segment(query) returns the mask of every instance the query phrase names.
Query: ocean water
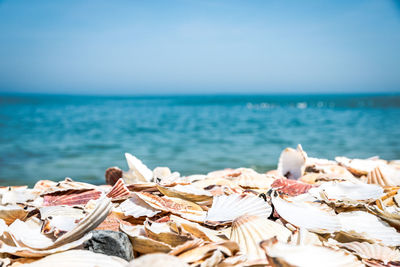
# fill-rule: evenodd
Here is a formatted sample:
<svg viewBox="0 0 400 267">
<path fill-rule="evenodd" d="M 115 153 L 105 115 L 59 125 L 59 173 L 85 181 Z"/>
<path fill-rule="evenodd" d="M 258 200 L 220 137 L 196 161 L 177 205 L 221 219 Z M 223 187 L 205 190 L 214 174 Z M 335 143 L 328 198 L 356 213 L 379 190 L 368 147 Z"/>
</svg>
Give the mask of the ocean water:
<svg viewBox="0 0 400 267">
<path fill-rule="evenodd" d="M 129 152 L 135 155 L 151 168 L 158 166 L 166 166 L 185 175 L 203 173 L 222 168 L 252 167 L 261 172 L 275 168 L 281 151 L 288 146 L 295 147 L 299 142 L 310 156 L 333 159 L 336 155 L 365 158 L 377 155 L 385 159 L 400 159 L 400 95 L 245 95 L 191 96 L 107 97 L 85 96 L 23 95 L 1 95 L 0 100 L 0 185 L 21 184 L 33 185 L 39 179 L 61 180 L 66 177 L 93 183 L 104 183 L 104 170 L 112 165 L 127 169 L 123 152 Z"/>
</svg>

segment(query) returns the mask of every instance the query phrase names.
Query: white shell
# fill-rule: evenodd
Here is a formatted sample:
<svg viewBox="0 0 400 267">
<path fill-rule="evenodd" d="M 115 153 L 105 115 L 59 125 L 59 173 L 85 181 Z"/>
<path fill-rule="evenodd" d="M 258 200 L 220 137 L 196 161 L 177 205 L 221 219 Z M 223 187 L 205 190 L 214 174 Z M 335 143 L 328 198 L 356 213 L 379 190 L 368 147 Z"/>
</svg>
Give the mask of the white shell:
<svg viewBox="0 0 400 267">
<path fill-rule="evenodd" d="M 206 218 L 206 223 L 211 224 L 222 224 L 229 223 L 239 217 L 243 215 L 254 215 L 259 216 L 264 218 L 268 218 L 272 211 L 272 207 L 259 197 L 251 195 L 247 195 L 231 194 L 233 195 L 225 196 L 227 195 L 215 196 L 213 199 L 212 207 L 208 211 Z"/>
<path fill-rule="evenodd" d="M 338 246 L 346 249 L 352 251 L 353 254 L 355 254 L 364 259 L 373 259 L 382 261 L 386 264 L 391 261 L 400 261 L 400 252 L 398 249 L 394 249 L 380 245 L 376 244 L 372 244 L 365 242 L 351 242 L 347 243 L 339 243 Z"/>
<path fill-rule="evenodd" d="M 151 181 L 153 177 L 153 173 L 147 166 L 142 163 L 143 162 L 131 154 L 129 153 L 125 153 L 125 156 L 129 167 L 129 171 L 123 173 L 123 178 L 128 179 L 136 180 L 144 182 L 149 182 Z"/>
<path fill-rule="evenodd" d="M 400 246 L 400 233 L 397 232 L 396 229 L 388 225 L 388 224 L 377 217 L 369 213 L 362 211 L 354 211 L 352 212 L 346 212 L 338 214 L 337 216 L 340 221 L 341 225 L 341 231 L 357 239 L 361 239 L 370 241 L 378 243 L 389 246 Z"/>
<path fill-rule="evenodd" d="M 158 210 L 152 207 L 136 195 L 136 193 L 133 193 L 131 198 L 125 201 L 120 204 L 119 209 L 123 212 L 125 216 L 131 216 L 135 218 L 138 218 L 142 216 L 151 217 L 161 212 L 161 211 Z"/>
<path fill-rule="evenodd" d="M 296 150 L 292 148 L 287 148 L 283 150 L 280 156 L 278 166 L 278 173 L 283 176 L 285 176 L 290 179 L 297 179 L 301 177 L 304 173 L 306 160 L 307 160 L 307 155 L 302 149 L 299 144 Z"/>
<path fill-rule="evenodd" d="M 315 205 L 305 202 L 290 202 L 283 199 L 278 196 L 274 196 L 272 199 L 272 203 L 277 212 L 283 219 L 292 224 L 300 228 L 304 228 L 310 231 L 320 233 L 332 233 L 337 231 L 341 229 L 340 222 L 335 215 L 324 210 Z"/>
</svg>

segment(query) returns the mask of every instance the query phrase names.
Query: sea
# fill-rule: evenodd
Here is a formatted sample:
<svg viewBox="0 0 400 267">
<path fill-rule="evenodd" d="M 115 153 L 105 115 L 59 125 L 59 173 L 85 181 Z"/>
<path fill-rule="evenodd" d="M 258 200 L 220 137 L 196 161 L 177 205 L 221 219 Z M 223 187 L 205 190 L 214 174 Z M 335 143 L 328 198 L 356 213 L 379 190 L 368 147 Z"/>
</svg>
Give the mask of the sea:
<svg viewBox="0 0 400 267">
<path fill-rule="evenodd" d="M 276 168 L 281 151 L 287 147 L 295 147 L 300 143 L 309 156 L 332 159 L 336 156 L 345 156 L 353 158 L 366 158 L 376 156 L 389 160 L 400 159 L 400 94 L 380 94 L 286 95 L 178 95 L 156 96 L 88 96 L 66 95 L 2 94 L 0 98 L 0 185 L 34 185 L 39 179 L 61 180 L 68 176 L 75 180 L 99 184 L 104 183 L 104 171 L 113 165 L 127 170 L 124 153 L 128 152 L 139 158 L 151 169 L 160 166 L 167 166 L 173 171 L 178 171 L 183 175 L 202 174 L 219 169 L 228 168 L 249 167 L 261 172 Z"/>
</svg>

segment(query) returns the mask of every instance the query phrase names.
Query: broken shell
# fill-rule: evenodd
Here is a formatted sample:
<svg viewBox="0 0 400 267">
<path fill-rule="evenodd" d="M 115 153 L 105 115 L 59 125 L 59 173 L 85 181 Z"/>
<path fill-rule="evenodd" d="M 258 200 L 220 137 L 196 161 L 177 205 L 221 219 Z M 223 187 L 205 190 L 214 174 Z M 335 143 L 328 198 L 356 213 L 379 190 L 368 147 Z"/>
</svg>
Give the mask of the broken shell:
<svg viewBox="0 0 400 267">
<path fill-rule="evenodd" d="M 6 206 L 0 206 L 0 219 L 3 219 L 8 225 L 15 221 L 17 219 L 23 220 L 26 216 L 28 214 L 28 210 L 20 207 L 21 206 L 15 205 L 10 205 Z"/>
<path fill-rule="evenodd" d="M 129 171 L 123 173 L 123 177 L 125 181 L 129 184 L 131 184 L 139 181 L 140 182 L 149 182 L 152 180 L 153 176 L 153 172 L 137 158 L 131 154 L 129 153 L 125 153 L 125 156 L 129 167 Z"/>
<path fill-rule="evenodd" d="M 163 223 L 151 222 L 147 220 L 144 225 L 145 226 L 144 228 L 147 236 L 154 240 L 162 242 L 170 245 L 173 247 L 175 247 L 184 243 L 189 240 L 194 239 L 189 235 L 185 235 L 181 232 L 176 232 L 171 229 L 168 222 L 167 223 Z"/>
<path fill-rule="evenodd" d="M 283 242 L 287 242 L 292 232 L 288 230 L 288 229 L 281 225 L 265 218 L 256 216 L 248 215 L 243 215 L 233 221 L 232 226 L 232 230 L 230 240 L 234 241 L 238 243 L 241 249 L 241 251 L 247 255 L 247 259 L 249 262 L 266 263 L 266 257 L 264 251 L 260 248 L 259 243 L 263 240 L 271 238 L 275 236 L 277 237 L 277 239 Z"/>
<path fill-rule="evenodd" d="M 94 185 L 86 183 L 73 181 L 71 178 L 65 178 L 65 180 L 54 184 L 54 185 L 50 187 L 46 190 L 41 192 L 40 196 L 42 196 L 55 193 L 59 193 L 69 191 L 74 191 L 76 192 L 81 191 L 85 191 L 93 189 L 98 189 L 98 187 Z"/>
<path fill-rule="evenodd" d="M 352 173 L 357 176 L 367 175 L 367 174 L 380 165 L 382 165 L 386 164 L 386 162 L 382 160 L 374 158 L 372 159 L 351 159 L 344 157 L 335 157 L 335 160 L 341 165 L 345 167 Z"/>
<path fill-rule="evenodd" d="M 295 196 L 308 192 L 313 186 L 309 184 L 307 184 L 297 180 L 292 180 L 284 178 L 279 178 L 281 179 L 277 179 L 272 183 L 271 187 L 275 189 L 277 191 L 286 194 L 290 196 Z"/>
<path fill-rule="evenodd" d="M 232 171 L 232 172 L 225 175 L 223 178 L 228 179 L 234 182 L 239 186 L 244 187 L 242 188 L 264 189 L 268 189 L 272 186 L 271 185 L 275 179 L 271 176 L 263 174 L 258 173 L 252 169 L 246 168 L 241 168 L 233 170 Z"/>
<path fill-rule="evenodd" d="M 114 200 L 119 200 L 128 198 L 130 196 L 130 192 L 128 188 L 126 186 L 123 179 L 121 177 L 114 185 L 107 194 L 106 196 L 113 199 Z"/>
<path fill-rule="evenodd" d="M 158 190 L 163 194 L 170 197 L 179 198 L 194 202 L 201 202 L 208 201 L 212 199 L 212 197 L 211 193 L 205 190 L 196 187 L 192 185 L 177 185 L 173 187 L 166 187 L 159 185 L 157 185 Z"/>
<path fill-rule="evenodd" d="M 90 200 L 95 200 L 100 198 L 100 197 L 103 193 L 100 191 L 93 189 L 85 191 L 78 191 L 70 190 L 66 192 L 54 193 L 48 194 L 43 197 L 43 206 L 50 206 L 67 205 L 71 206 L 78 205 L 83 205 L 87 204 Z"/>
<path fill-rule="evenodd" d="M 370 184 L 376 184 L 382 186 L 382 187 L 387 186 L 394 186 L 398 185 L 387 175 L 384 175 L 381 170 L 379 166 L 377 167 L 368 173 L 367 178 L 367 183 Z"/>
<path fill-rule="evenodd" d="M 376 244 L 372 244 L 365 242 L 350 242 L 348 243 L 339 243 L 338 246 L 346 249 L 363 259 L 370 259 L 379 260 L 386 264 L 389 262 L 400 261 L 400 252 L 398 249 L 394 249 L 380 245 Z"/>
<path fill-rule="evenodd" d="M 278 171 L 279 175 L 284 176 L 290 179 L 297 179 L 301 177 L 304 173 L 305 169 L 305 164 L 307 159 L 307 155 L 302 149 L 301 145 L 298 145 L 296 150 L 292 148 L 287 148 L 283 150 L 280 156 L 278 166 Z"/>
<path fill-rule="evenodd" d="M 132 193 L 131 198 L 128 199 L 123 202 L 119 205 L 119 209 L 122 211 L 125 216 L 131 216 L 135 218 L 138 218 L 142 216 L 151 217 L 161 212 L 148 204 L 145 201 L 138 197 L 136 193 Z"/>
<path fill-rule="evenodd" d="M 243 215 L 254 215 L 259 216 L 264 218 L 268 218 L 272 211 L 272 207 L 262 199 L 256 196 L 246 195 L 233 194 L 228 196 L 223 195 L 219 196 L 215 196 L 213 199 L 212 207 L 208 210 L 205 223 L 213 225 L 224 224 L 230 223 L 237 218 Z"/>
</svg>

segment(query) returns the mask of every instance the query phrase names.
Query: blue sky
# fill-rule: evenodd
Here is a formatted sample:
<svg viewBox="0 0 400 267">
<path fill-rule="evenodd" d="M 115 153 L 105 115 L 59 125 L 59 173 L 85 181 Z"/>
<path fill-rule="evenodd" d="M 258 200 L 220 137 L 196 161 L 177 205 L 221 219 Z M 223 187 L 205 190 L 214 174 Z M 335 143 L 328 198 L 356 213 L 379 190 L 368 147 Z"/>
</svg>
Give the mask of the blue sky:
<svg viewBox="0 0 400 267">
<path fill-rule="evenodd" d="M 382 0 L 368 1 L 191 1 L 60 1 L 0 0 L 0 92 L 34 92 L 104 94 L 210 93 L 223 93 L 336 92 L 400 92 L 400 2 Z"/>
</svg>

